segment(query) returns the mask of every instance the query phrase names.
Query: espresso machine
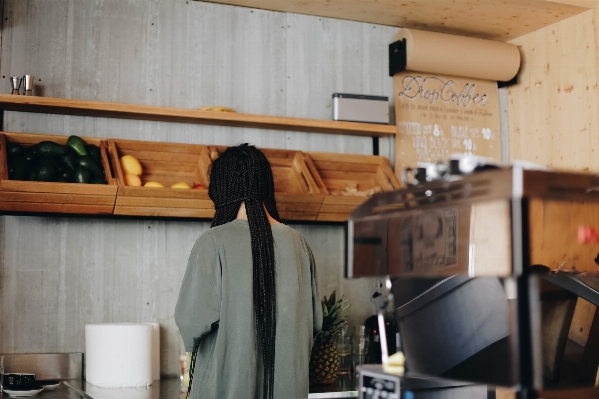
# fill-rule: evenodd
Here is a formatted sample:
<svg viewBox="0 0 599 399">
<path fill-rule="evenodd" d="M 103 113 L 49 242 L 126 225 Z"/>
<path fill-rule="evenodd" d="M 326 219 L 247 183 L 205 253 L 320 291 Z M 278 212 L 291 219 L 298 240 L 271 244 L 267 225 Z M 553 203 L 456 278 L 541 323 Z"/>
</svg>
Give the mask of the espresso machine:
<svg viewBox="0 0 599 399">
<path fill-rule="evenodd" d="M 388 374 L 381 365 L 365 365 L 360 368 L 360 398 L 427 398 L 458 397 L 462 399 L 498 397 L 539 398 L 550 392 L 587 392 L 598 397 L 599 339 L 599 281 L 597 272 L 599 237 L 599 176 L 546 170 L 532 170 L 516 165 L 443 179 L 373 196 L 350 215 L 347 228 L 346 278 L 377 277 L 384 281 L 380 303 L 381 316 L 391 302 L 401 335 L 406 361 L 404 375 Z M 433 396 L 445 389 L 449 396 Z M 387 355 L 383 349 L 383 364 Z"/>
</svg>

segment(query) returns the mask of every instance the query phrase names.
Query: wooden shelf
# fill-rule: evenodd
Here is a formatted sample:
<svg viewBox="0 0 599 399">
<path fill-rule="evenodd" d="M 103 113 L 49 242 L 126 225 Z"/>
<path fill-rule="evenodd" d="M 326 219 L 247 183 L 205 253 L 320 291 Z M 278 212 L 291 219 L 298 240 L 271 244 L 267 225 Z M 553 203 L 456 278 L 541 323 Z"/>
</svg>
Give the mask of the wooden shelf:
<svg viewBox="0 0 599 399">
<path fill-rule="evenodd" d="M 100 148 L 103 167 L 107 184 L 82 184 L 13 180 L 9 180 L 6 147 L 6 142 L 9 141 L 18 143 L 25 147 L 47 140 L 49 140 L 65 146 L 68 136 L 55 135 L 0 132 L 0 213 L 7 212 L 30 212 L 70 214 L 112 215 L 114 209 L 118 186 L 116 181 L 112 175 L 108 159 L 106 140 L 95 138 L 82 137 L 86 144 L 95 144 Z"/>
<path fill-rule="evenodd" d="M 224 112 L 201 111 L 197 110 L 117 103 L 78 100 L 31 96 L 9 95 L 0 95 L 0 109 L 14 111 L 85 116 L 173 122 L 251 128 L 347 135 L 374 137 L 390 136 L 396 134 L 396 127 L 392 125 L 384 125 L 326 120 L 321 120 Z"/>
<path fill-rule="evenodd" d="M 68 136 L 4 132 L 0 132 L 0 215 L 6 212 L 23 213 L 80 214 L 182 218 L 213 218 L 214 206 L 208 195 L 209 176 L 208 172 L 212 163 L 226 147 L 216 146 L 111 139 L 85 138 L 86 143 L 98 145 L 101 150 L 102 162 L 108 184 L 104 185 L 11 180 L 8 173 L 7 142 L 16 142 L 26 147 L 47 140 L 64 145 Z M 277 207 L 282 219 L 288 221 L 342 222 L 347 220 L 350 213 L 376 192 L 396 190 L 401 186 L 386 157 L 378 156 L 309 152 L 273 149 L 262 149 L 273 169 Z M 137 158 L 143 166 L 142 183 L 156 180 L 168 188 L 156 188 L 127 186 L 119 159 L 124 155 L 131 155 Z M 186 182 L 190 187 L 200 183 L 204 188 L 184 190 L 169 188 L 175 182 Z"/>
<path fill-rule="evenodd" d="M 211 2 L 262 9 L 365 22 L 376 24 L 419 29 L 505 41 L 516 38 L 589 10 L 595 7 L 595 0 L 506 0 L 448 1 L 415 0 L 407 1 L 384 0 L 291 0 L 206 0 Z"/>
</svg>

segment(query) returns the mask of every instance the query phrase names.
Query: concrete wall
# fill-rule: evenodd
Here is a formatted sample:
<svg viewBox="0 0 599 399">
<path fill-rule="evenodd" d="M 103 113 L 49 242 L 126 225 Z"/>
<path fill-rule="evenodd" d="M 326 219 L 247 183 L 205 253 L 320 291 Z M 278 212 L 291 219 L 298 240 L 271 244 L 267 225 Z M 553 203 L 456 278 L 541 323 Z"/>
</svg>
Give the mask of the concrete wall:
<svg viewBox="0 0 599 399">
<path fill-rule="evenodd" d="M 331 119 L 331 93 L 344 92 L 392 96 L 392 82 L 387 73 L 387 47 L 397 29 L 369 24 L 180 0 L 3 0 L 0 61 L 0 93 L 10 93 L 9 76 L 35 75 L 34 95 L 188 108 L 210 105 L 231 106 L 240 112 Z M 188 255 L 196 238 L 210 226 L 207 221 L 190 222 L 167 220 L 0 216 L 0 353 L 84 351 L 84 324 L 102 322 L 161 322 L 162 374 L 178 374 L 179 335 L 172 316 Z M 81 117 L 5 112 L 3 129 L 8 131 L 230 145 L 248 141 L 262 147 L 372 154 L 371 138 Z M 342 277 L 344 238 L 342 225 L 294 225 L 306 238 L 315 253 L 323 296 L 336 288 L 352 301 L 351 324 L 361 323 L 373 310 L 368 298 L 373 292 L 373 281 L 344 281 Z M 381 154 L 393 159 L 393 142 L 381 138 Z"/>
</svg>

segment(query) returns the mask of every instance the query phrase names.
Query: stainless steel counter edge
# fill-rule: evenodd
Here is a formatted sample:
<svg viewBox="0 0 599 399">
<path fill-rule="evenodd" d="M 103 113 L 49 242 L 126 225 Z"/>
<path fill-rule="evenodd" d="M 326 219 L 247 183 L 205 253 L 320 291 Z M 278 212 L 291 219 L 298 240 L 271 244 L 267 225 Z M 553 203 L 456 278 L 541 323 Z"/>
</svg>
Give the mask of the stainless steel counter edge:
<svg viewBox="0 0 599 399">
<path fill-rule="evenodd" d="M 102 398 L 121 399 L 128 399 L 130 389 L 137 392 L 147 390 L 147 399 L 177 399 L 184 398 L 185 394 L 180 392 L 180 380 L 177 378 L 164 378 L 153 382 L 152 386 L 140 388 L 98 388 L 86 381 L 63 381 L 63 385 L 68 388 L 87 399 L 98 399 L 93 395 L 98 389 L 102 389 Z M 334 392 L 312 393 L 308 394 L 308 399 L 330 399 L 358 397 L 358 391 L 346 391 L 342 392 Z"/>
<path fill-rule="evenodd" d="M 354 397 L 358 397 L 358 391 L 346 391 L 344 392 L 339 392 L 317 393 L 311 393 L 308 395 L 308 399 L 315 399 L 319 398 L 322 399 L 347 398 Z"/>
</svg>

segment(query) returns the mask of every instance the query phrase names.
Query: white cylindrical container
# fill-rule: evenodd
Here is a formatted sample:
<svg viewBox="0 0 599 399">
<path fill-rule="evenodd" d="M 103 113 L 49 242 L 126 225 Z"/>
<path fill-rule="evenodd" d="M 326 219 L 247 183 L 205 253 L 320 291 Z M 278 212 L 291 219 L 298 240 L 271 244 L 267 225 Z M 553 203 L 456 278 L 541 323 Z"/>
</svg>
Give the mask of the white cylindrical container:
<svg viewBox="0 0 599 399">
<path fill-rule="evenodd" d="M 107 323 L 105 324 L 90 324 L 85 326 L 86 346 L 86 380 L 97 387 L 131 387 L 146 386 L 152 384 L 152 356 L 153 326 L 149 324 L 117 323 Z"/>
<path fill-rule="evenodd" d="M 159 323 L 148 323 L 153 327 L 152 344 L 152 380 L 160 380 L 160 327 Z"/>
</svg>

